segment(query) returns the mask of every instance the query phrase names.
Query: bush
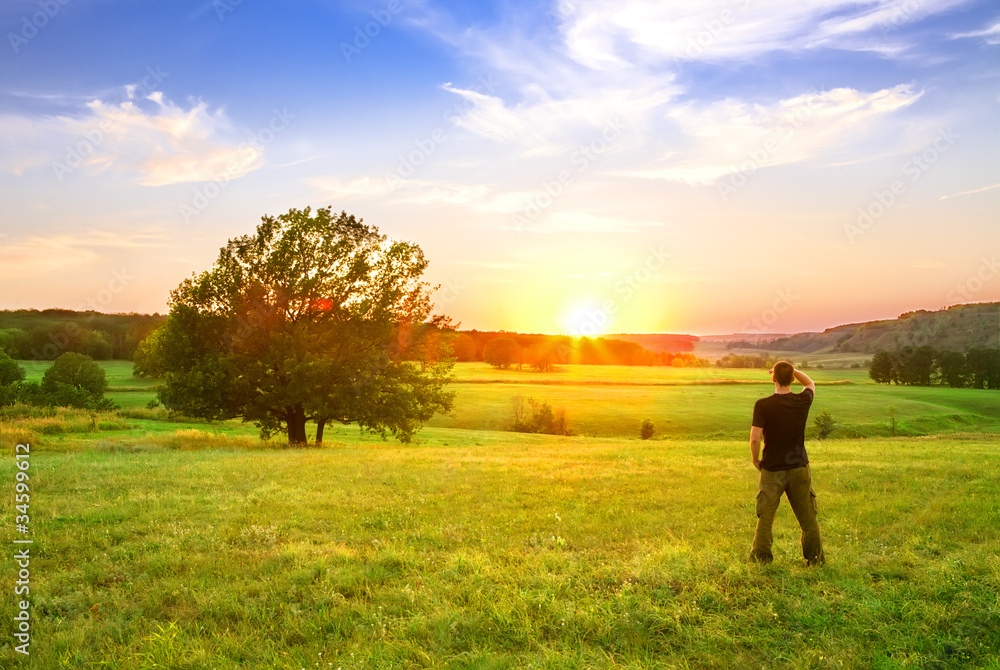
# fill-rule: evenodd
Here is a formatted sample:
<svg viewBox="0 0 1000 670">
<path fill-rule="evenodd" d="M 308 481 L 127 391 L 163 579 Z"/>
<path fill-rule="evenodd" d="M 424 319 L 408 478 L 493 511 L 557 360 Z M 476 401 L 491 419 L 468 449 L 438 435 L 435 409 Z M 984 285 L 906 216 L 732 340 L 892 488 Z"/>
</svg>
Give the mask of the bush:
<svg viewBox="0 0 1000 670">
<path fill-rule="evenodd" d="M 818 439 L 822 440 L 827 438 L 835 429 L 836 425 L 835 421 L 828 411 L 825 410 L 814 417 L 814 423 L 817 429 L 818 435 Z"/>
<path fill-rule="evenodd" d="M 46 392 L 58 392 L 60 384 L 76 388 L 98 398 L 102 396 L 107 387 L 105 371 L 91 357 L 77 353 L 67 352 L 57 357 L 52 366 L 46 370 L 43 376 L 42 389 Z"/>
<path fill-rule="evenodd" d="M 640 429 L 640 433 L 641 439 L 646 440 L 650 439 L 653 435 L 655 431 L 654 424 L 650 419 L 647 418 L 642 421 Z"/>
<path fill-rule="evenodd" d="M 549 403 L 519 396 L 514 396 L 513 401 L 513 420 L 511 430 L 515 432 L 548 434 L 553 435 L 572 435 L 572 431 L 569 429 L 565 409 L 554 410 Z"/>
<path fill-rule="evenodd" d="M 67 352 L 60 355 L 44 373 L 42 382 L 20 382 L 11 387 L 13 391 L 10 397 L 0 399 L 39 406 L 56 406 L 105 411 L 116 409 L 118 405 L 103 395 L 107 385 L 105 370 L 88 356 L 72 352 Z"/>
</svg>

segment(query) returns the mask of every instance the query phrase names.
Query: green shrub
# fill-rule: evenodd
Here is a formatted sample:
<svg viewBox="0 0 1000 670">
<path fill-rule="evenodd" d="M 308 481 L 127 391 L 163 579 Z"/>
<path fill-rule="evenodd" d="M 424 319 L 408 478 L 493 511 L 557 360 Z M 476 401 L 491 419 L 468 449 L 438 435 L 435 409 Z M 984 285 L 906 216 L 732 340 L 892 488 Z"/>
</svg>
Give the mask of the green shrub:
<svg viewBox="0 0 1000 670">
<path fill-rule="evenodd" d="M 825 439 L 836 429 L 836 422 L 827 410 L 825 410 L 814 417 L 814 423 L 817 429 L 818 439 Z"/>
<path fill-rule="evenodd" d="M 646 440 L 650 439 L 653 435 L 655 431 L 654 425 L 652 421 L 648 418 L 642 420 L 640 429 L 640 433 L 641 439 Z"/>
<path fill-rule="evenodd" d="M 561 409 L 554 410 L 548 402 L 515 396 L 513 400 L 513 418 L 511 430 L 515 432 L 538 433 L 553 435 L 573 435 L 569 428 L 565 410 Z"/>
</svg>

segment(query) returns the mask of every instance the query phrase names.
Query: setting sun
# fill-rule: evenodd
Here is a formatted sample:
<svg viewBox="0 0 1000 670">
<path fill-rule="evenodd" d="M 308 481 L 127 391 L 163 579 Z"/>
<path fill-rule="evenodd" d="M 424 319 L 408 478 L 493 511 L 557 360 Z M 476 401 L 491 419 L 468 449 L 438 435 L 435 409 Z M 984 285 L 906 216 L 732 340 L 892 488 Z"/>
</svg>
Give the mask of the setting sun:
<svg viewBox="0 0 1000 670">
<path fill-rule="evenodd" d="M 613 305 L 607 300 L 603 306 L 592 300 L 576 302 L 566 311 L 560 322 L 564 334 L 580 337 L 585 336 L 590 337 L 603 335 L 609 332 L 615 321 Z"/>
</svg>

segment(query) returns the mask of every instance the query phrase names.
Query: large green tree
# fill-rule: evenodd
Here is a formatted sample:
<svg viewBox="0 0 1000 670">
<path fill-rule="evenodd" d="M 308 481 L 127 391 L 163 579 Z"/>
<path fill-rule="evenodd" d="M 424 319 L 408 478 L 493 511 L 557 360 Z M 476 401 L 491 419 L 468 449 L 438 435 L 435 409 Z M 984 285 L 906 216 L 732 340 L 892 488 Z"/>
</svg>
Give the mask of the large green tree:
<svg viewBox="0 0 1000 670">
<path fill-rule="evenodd" d="M 143 354 L 145 369 L 166 374 L 158 395 L 166 407 L 185 414 L 212 419 L 240 417 L 257 425 L 265 436 L 284 430 L 291 445 L 307 444 L 306 422 L 317 422 L 317 443 L 327 422 L 355 423 L 384 435 L 388 432 L 405 441 L 436 412 L 450 410 L 453 394 L 445 390 L 452 365 L 451 358 L 418 356 L 420 363 L 412 362 L 403 333 L 430 319 L 432 287 L 420 279 L 428 263 L 419 247 L 411 243 L 391 240 L 353 216 L 306 208 L 274 217 L 265 215 L 254 234 L 230 240 L 211 269 L 187 280 L 171 293 L 171 313 Z M 437 318 L 434 327 L 448 326 L 446 319 Z"/>
</svg>

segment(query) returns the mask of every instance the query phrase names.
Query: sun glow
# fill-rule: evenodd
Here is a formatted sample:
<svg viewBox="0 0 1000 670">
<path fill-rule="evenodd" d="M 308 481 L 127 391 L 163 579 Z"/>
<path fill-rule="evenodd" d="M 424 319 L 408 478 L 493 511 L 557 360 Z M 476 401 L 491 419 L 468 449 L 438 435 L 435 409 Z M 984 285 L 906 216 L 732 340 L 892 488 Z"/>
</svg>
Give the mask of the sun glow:
<svg viewBox="0 0 1000 670">
<path fill-rule="evenodd" d="M 613 313 L 593 301 L 579 301 L 566 311 L 561 320 L 561 324 L 564 334 L 580 337 L 585 336 L 589 337 L 605 335 L 614 321 Z"/>
</svg>

